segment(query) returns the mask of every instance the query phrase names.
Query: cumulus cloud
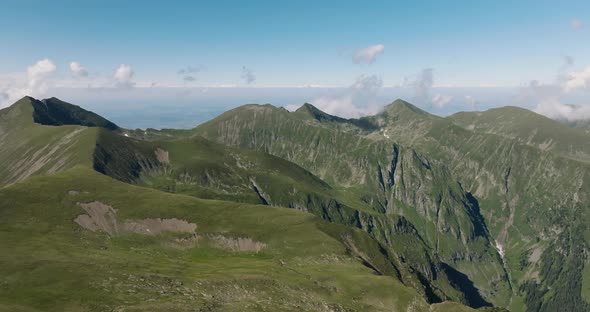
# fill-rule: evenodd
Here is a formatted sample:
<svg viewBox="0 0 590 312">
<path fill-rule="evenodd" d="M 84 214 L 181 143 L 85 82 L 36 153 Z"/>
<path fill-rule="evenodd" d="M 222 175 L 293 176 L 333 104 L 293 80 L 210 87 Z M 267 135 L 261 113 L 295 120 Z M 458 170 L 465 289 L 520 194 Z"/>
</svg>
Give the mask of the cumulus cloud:
<svg viewBox="0 0 590 312">
<path fill-rule="evenodd" d="M 576 18 L 574 18 L 570 20 L 570 27 L 575 30 L 581 29 L 583 26 L 583 22 Z"/>
<path fill-rule="evenodd" d="M 310 102 L 323 111 L 327 113 L 347 118 L 356 117 L 377 113 L 382 107 L 376 100 L 377 96 L 383 85 L 382 79 L 376 75 L 366 76 L 362 75 L 349 87 L 345 91 L 340 94 L 332 96 L 322 96 Z"/>
<path fill-rule="evenodd" d="M 121 64 L 116 70 L 113 76 L 114 79 L 117 87 L 129 88 L 134 86 L 135 84 L 132 80 L 133 77 L 135 73 L 134 72 L 131 66 L 126 64 Z"/>
<path fill-rule="evenodd" d="M 256 77 L 253 71 L 250 69 L 244 66 L 243 65 L 241 73 L 241 77 L 244 81 L 246 84 L 250 84 L 254 82 L 256 79 Z"/>
<path fill-rule="evenodd" d="M 590 66 L 589 66 L 579 71 L 575 71 L 571 72 L 567 75 L 563 84 L 563 88 L 565 92 L 570 92 L 576 90 L 590 90 Z"/>
<path fill-rule="evenodd" d="M 47 79 L 50 75 L 56 71 L 57 67 L 51 60 L 47 59 L 43 59 L 32 65 L 27 68 L 28 84 L 32 94 L 42 94 L 46 92 L 48 88 Z"/>
<path fill-rule="evenodd" d="M 7 106 L 13 103 L 24 96 L 28 95 L 33 96 L 43 96 L 48 90 L 50 86 L 49 78 L 54 74 L 57 68 L 55 64 L 50 59 L 42 59 L 27 67 L 26 71 L 26 75 L 10 77 L 5 85 L 0 86 L 0 108 Z"/>
<path fill-rule="evenodd" d="M 558 72 L 557 77 L 553 83 L 543 83 L 533 79 L 528 85 L 522 88 L 518 100 L 528 102 L 532 102 L 534 106 L 534 111 L 554 119 L 570 120 L 570 121 L 590 118 L 590 105 L 575 106 L 564 103 L 564 97 L 569 94 L 576 92 L 585 92 L 590 91 L 590 66 L 577 71 L 570 70 L 575 61 L 570 57 L 564 57 L 562 65 Z"/>
<path fill-rule="evenodd" d="M 74 61 L 69 64 L 69 66 L 71 73 L 73 76 L 78 78 L 81 77 L 87 77 L 89 74 L 86 68 L 84 67 L 79 63 Z"/>
<path fill-rule="evenodd" d="M 368 64 L 372 64 L 376 60 L 377 56 L 384 52 L 384 44 L 378 44 L 376 45 L 372 45 L 365 48 L 356 50 L 352 58 L 353 63 L 358 64 L 364 63 Z"/>
</svg>

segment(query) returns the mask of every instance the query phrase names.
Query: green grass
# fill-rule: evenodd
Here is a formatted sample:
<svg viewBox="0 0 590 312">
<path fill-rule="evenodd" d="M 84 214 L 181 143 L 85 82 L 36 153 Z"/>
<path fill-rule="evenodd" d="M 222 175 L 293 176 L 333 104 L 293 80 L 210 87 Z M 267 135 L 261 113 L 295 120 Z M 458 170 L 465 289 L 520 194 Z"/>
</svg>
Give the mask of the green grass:
<svg viewBox="0 0 590 312">
<path fill-rule="evenodd" d="M 586 301 L 590 303 L 590 265 L 586 264 L 583 271 L 582 276 L 582 296 Z"/>
<path fill-rule="evenodd" d="M 0 187 L 26 179 L 26 177 L 60 171 L 80 164 L 91 166 L 93 152 L 98 128 L 90 128 L 73 125 L 65 126 L 45 126 L 33 122 L 33 109 L 30 98 L 24 98 L 11 107 L 0 110 L 0 146 L 4 147 L 0 149 Z"/>
<path fill-rule="evenodd" d="M 288 209 L 205 200 L 127 185 L 82 167 L 76 168 L 54 175 L 34 178 L 0 190 L 0 290 L 0 310 L 20 309 L 24 311 L 101 311 L 125 307 L 129 310 L 161 310 L 180 311 L 212 307 L 224 311 L 261 310 L 320 310 L 330 305 L 356 310 L 378 310 L 404 309 L 412 303 L 427 311 L 428 306 L 412 288 L 403 285 L 394 277 L 377 275 L 351 255 L 339 239 L 349 228 L 324 223 L 311 215 Z M 100 232 L 90 232 L 79 227 L 72 219 L 84 212 L 76 203 L 98 200 L 116 208 L 119 220 L 150 218 L 177 218 L 196 223 L 198 235 L 221 234 L 231 237 L 248 237 L 265 243 L 269 246 L 260 252 L 231 252 L 217 249 L 205 244 L 186 249 L 173 247 L 170 242 L 176 235 L 147 236 L 136 234 L 122 234 L 112 237 Z M 81 192 L 73 196 L 67 193 L 73 190 Z M 367 236 L 360 231 L 356 235 Z"/>
<path fill-rule="evenodd" d="M 450 120 L 459 125 L 479 132 L 496 134 L 516 140 L 521 143 L 533 146 L 542 150 L 549 150 L 557 153 L 561 155 L 586 162 L 590 161 L 590 147 L 589 134 L 580 129 L 574 129 L 556 121 L 522 108 L 511 106 L 491 109 L 484 112 L 463 112 L 455 114 L 449 117 Z"/>
</svg>

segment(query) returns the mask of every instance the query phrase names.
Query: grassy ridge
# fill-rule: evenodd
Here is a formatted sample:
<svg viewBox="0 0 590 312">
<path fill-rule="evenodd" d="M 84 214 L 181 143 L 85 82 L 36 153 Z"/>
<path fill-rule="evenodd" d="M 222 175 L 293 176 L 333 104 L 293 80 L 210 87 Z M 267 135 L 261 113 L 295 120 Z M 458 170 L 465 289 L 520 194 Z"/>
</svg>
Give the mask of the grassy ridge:
<svg viewBox="0 0 590 312">
<path fill-rule="evenodd" d="M 25 97 L 10 107 L 0 110 L 0 164 L 0 187 L 23 180 L 30 176 L 55 172 L 69 168 L 80 164 L 91 165 L 94 146 L 97 134 L 97 128 L 90 128 L 73 125 L 63 126 L 45 126 L 33 122 L 33 117 L 34 110 L 32 104 L 33 99 Z"/>
</svg>

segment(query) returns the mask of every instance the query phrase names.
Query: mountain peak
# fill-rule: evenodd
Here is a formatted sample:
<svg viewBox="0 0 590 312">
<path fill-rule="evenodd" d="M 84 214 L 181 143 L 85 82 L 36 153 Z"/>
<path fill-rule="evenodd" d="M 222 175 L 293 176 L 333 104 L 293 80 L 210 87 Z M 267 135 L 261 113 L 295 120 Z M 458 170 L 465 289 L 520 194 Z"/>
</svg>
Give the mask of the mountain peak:
<svg viewBox="0 0 590 312">
<path fill-rule="evenodd" d="M 22 98 L 18 100 L 10 106 L 8 107 L 12 107 L 22 105 L 31 104 L 34 102 L 40 101 L 32 97 L 27 95 L 28 96 L 23 96 Z"/>
<path fill-rule="evenodd" d="M 396 99 L 395 101 L 385 107 L 385 111 L 391 113 L 395 113 L 395 114 L 411 112 L 415 114 L 423 115 L 428 116 L 432 116 L 431 114 L 406 101 L 401 99 Z"/>
<path fill-rule="evenodd" d="M 329 113 L 324 112 L 313 105 L 309 103 L 304 103 L 304 104 L 294 112 L 299 113 L 305 114 L 319 121 L 338 122 L 345 122 L 348 120 L 347 119 L 332 115 L 328 114 Z"/>
<path fill-rule="evenodd" d="M 95 113 L 84 109 L 76 105 L 65 102 L 55 97 L 52 97 L 41 101 L 36 100 L 32 102 L 34 110 L 33 118 L 35 122 L 42 124 L 59 126 L 60 125 L 78 125 L 90 127 L 102 127 L 111 130 L 116 130 L 120 128 L 115 124 Z"/>
<path fill-rule="evenodd" d="M 84 109 L 76 105 L 65 102 L 55 97 L 41 100 L 36 99 L 30 96 L 25 96 L 17 101 L 6 110 L 9 114 L 11 120 L 32 120 L 36 123 L 44 125 L 56 126 L 67 125 L 79 125 L 89 127 L 102 127 L 111 130 L 116 130 L 120 128 L 115 124 L 93 112 Z"/>
<path fill-rule="evenodd" d="M 307 112 L 312 111 L 319 110 L 319 109 L 315 107 L 315 106 L 311 104 L 306 102 L 294 112 Z"/>
</svg>

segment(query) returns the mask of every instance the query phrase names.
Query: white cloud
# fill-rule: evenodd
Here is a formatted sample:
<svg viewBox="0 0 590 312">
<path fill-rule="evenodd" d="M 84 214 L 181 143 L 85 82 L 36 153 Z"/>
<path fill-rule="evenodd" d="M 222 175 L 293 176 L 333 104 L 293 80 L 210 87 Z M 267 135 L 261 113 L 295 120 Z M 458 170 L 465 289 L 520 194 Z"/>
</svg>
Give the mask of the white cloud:
<svg viewBox="0 0 590 312">
<path fill-rule="evenodd" d="M 570 20 L 570 27 L 575 30 L 581 29 L 583 26 L 583 22 L 576 18 L 574 18 Z"/>
<path fill-rule="evenodd" d="M 27 95 L 36 97 L 44 95 L 48 90 L 50 86 L 49 79 L 55 72 L 57 68 L 55 64 L 50 59 L 42 59 L 27 67 L 26 75 L 22 74 L 15 75 L 8 77 L 8 81 L 0 87 L 0 108 L 5 107 L 12 104 L 21 98 Z"/>
<path fill-rule="evenodd" d="M 566 93 L 571 92 L 575 90 L 586 90 L 590 89 L 590 66 L 576 72 L 571 72 L 565 77 L 565 81 L 563 83 L 563 89 Z"/>
<path fill-rule="evenodd" d="M 376 45 L 372 45 L 362 49 L 358 49 L 353 55 L 352 59 L 353 63 L 358 64 L 363 63 L 372 64 L 376 60 L 377 56 L 384 52 L 384 44 L 378 44 Z"/>
<path fill-rule="evenodd" d="M 377 113 L 383 106 L 378 104 L 376 98 L 379 92 L 383 88 L 383 83 L 380 77 L 374 75 L 368 76 L 363 75 L 357 78 L 355 82 L 341 94 L 333 96 L 322 96 L 310 102 L 323 111 L 327 113 L 347 118 L 356 117 Z"/>
<path fill-rule="evenodd" d="M 89 73 L 88 72 L 86 68 L 84 67 L 79 63 L 74 61 L 69 64 L 70 69 L 71 73 L 74 77 L 87 77 Z"/>
<path fill-rule="evenodd" d="M 244 66 L 242 69 L 241 77 L 244 81 L 246 84 L 250 84 L 254 82 L 256 79 L 256 77 L 254 73 L 251 69 L 247 68 Z"/>
<path fill-rule="evenodd" d="M 453 99 L 453 97 L 448 95 L 438 94 L 437 94 L 433 96 L 431 101 L 434 106 L 438 108 L 441 108 L 445 106 L 450 103 Z"/>
<path fill-rule="evenodd" d="M 115 79 L 116 85 L 116 86 L 121 87 L 125 87 L 127 88 L 132 87 L 136 84 L 132 81 L 132 79 L 135 73 L 134 72 L 130 65 L 125 64 L 121 64 L 116 70 L 113 77 Z"/>
<path fill-rule="evenodd" d="M 56 71 L 56 66 L 51 60 L 47 59 L 43 59 L 32 65 L 27 68 L 28 85 L 30 89 L 32 95 L 44 94 L 48 90 L 47 80 L 48 76 L 49 76 Z"/>
<path fill-rule="evenodd" d="M 590 91 L 590 66 L 578 71 L 567 71 L 574 63 L 572 57 L 566 57 L 562 66 L 559 71 L 555 82 L 551 83 L 542 83 L 536 80 L 531 81 L 526 87 L 521 90 L 520 100 L 528 101 L 532 101 L 535 106 L 534 111 L 553 119 L 578 120 L 590 118 L 590 105 L 575 106 L 564 103 L 564 97 L 571 93 L 582 91 Z"/>
<path fill-rule="evenodd" d="M 286 104 L 288 105 L 285 105 L 282 107 L 286 109 L 291 112 L 297 111 L 296 110 L 300 107 L 302 106 L 299 104 Z"/>
</svg>

